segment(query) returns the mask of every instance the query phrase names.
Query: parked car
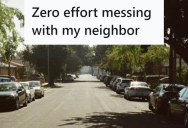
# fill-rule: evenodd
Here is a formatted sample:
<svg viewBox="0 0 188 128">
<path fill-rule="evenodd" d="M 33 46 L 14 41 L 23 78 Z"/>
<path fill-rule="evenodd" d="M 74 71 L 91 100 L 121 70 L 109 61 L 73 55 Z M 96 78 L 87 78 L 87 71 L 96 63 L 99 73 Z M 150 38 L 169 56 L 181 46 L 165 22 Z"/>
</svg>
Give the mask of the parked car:
<svg viewBox="0 0 188 128">
<path fill-rule="evenodd" d="M 77 78 L 76 75 L 72 74 L 70 75 L 74 77 L 75 80 Z"/>
<path fill-rule="evenodd" d="M 174 116 L 179 117 L 184 120 L 184 124 L 186 128 L 188 128 L 188 87 L 186 87 L 184 88 L 175 95 L 175 97 L 171 99 L 168 103 L 167 112 L 167 116 L 169 119 L 173 117 Z"/>
<path fill-rule="evenodd" d="M 166 111 L 167 107 L 167 105 L 168 101 L 172 99 L 176 94 L 178 92 L 183 88 L 185 87 L 184 85 L 176 84 L 163 83 L 159 85 L 154 89 L 154 90 L 149 96 L 149 108 L 150 110 L 154 110 L 154 108 L 157 113 L 163 111 L 161 110 Z"/>
<path fill-rule="evenodd" d="M 105 75 L 101 75 L 100 78 L 100 80 L 102 83 L 107 76 Z"/>
<path fill-rule="evenodd" d="M 111 89 L 116 92 L 117 86 L 117 85 L 121 80 L 122 78 L 121 77 L 117 77 L 115 81 L 113 83 Z"/>
<path fill-rule="evenodd" d="M 12 82 L 16 82 L 17 80 L 15 76 L 4 75 L 0 75 L 0 77 L 5 78 L 9 78 Z"/>
<path fill-rule="evenodd" d="M 105 78 L 103 82 L 105 85 L 107 81 L 107 78 L 110 76 L 105 77 Z"/>
<path fill-rule="evenodd" d="M 169 83 L 169 77 L 164 77 L 160 79 L 159 78 L 160 83 Z"/>
<path fill-rule="evenodd" d="M 116 93 L 119 94 L 122 92 L 124 92 L 125 87 L 128 87 L 130 83 L 130 82 L 134 81 L 132 79 L 120 78 L 120 81 L 117 83 L 116 88 Z"/>
<path fill-rule="evenodd" d="M 35 91 L 35 97 L 39 97 L 40 98 L 44 97 L 44 92 L 45 94 L 44 90 L 44 86 L 43 88 L 42 85 L 41 86 L 40 81 L 29 81 L 29 85 L 31 88 L 32 86 Z"/>
<path fill-rule="evenodd" d="M 75 78 L 71 75 L 66 75 L 65 77 L 65 81 L 74 81 Z"/>
<path fill-rule="evenodd" d="M 109 86 L 110 84 L 110 82 L 113 78 L 113 76 L 109 76 L 107 77 L 105 82 L 106 86 Z"/>
<path fill-rule="evenodd" d="M 27 95 L 28 99 L 27 97 L 29 103 L 33 101 L 35 101 L 35 92 L 34 88 L 29 86 L 29 82 L 20 82 L 21 85 L 25 88 Z"/>
<path fill-rule="evenodd" d="M 16 82 L 3 82 L 1 83 L 0 84 L 0 104 L 1 106 L 10 107 L 15 110 L 19 109 L 20 107 L 20 105 L 27 106 L 27 95 L 26 91 L 22 85 L 20 83 Z"/>
<path fill-rule="evenodd" d="M 101 74 L 99 74 L 98 76 L 97 74 L 97 79 L 100 80 L 100 78 Z"/>
<path fill-rule="evenodd" d="M 11 82 L 11 79 L 9 78 L 4 77 L 0 77 L 0 82 Z"/>
<path fill-rule="evenodd" d="M 131 100 L 132 97 L 136 97 L 144 99 L 142 100 L 148 99 L 149 93 L 150 95 L 151 90 L 148 86 L 146 82 L 141 82 L 135 81 L 137 82 L 133 81 L 135 82 L 130 82 L 129 86 L 127 87 L 125 87 L 124 92 L 124 98 L 129 99 L 127 100 Z"/>
<path fill-rule="evenodd" d="M 118 77 L 116 77 L 116 76 L 112 78 L 110 82 L 110 86 L 109 86 L 112 90 L 113 84 L 116 80 Z"/>
</svg>

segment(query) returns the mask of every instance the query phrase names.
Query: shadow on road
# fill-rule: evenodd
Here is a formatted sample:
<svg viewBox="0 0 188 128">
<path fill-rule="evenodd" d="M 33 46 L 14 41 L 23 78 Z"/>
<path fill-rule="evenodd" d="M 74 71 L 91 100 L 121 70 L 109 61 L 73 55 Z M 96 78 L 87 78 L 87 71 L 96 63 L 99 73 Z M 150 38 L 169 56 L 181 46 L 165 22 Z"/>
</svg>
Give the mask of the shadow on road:
<svg viewBox="0 0 188 128">
<path fill-rule="evenodd" d="M 6 113 L 16 111 L 16 110 L 11 109 L 13 108 L 7 107 L 0 107 L 0 113 Z M 20 109 L 24 108 L 22 107 L 24 106 L 20 106 Z"/>
<path fill-rule="evenodd" d="M 164 116 L 160 115 L 152 114 L 154 113 L 147 111 L 143 111 L 145 112 L 132 112 L 124 113 L 106 112 L 100 112 L 94 113 L 91 115 L 89 114 L 85 117 L 73 117 L 69 119 L 63 120 L 61 121 L 64 123 L 57 125 L 60 127 L 64 127 L 74 125 L 78 125 L 78 127 L 81 126 L 87 128 L 160 128 L 183 128 L 181 122 L 175 121 L 177 122 L 172 121 L 168 121 Z"/>
</svg>

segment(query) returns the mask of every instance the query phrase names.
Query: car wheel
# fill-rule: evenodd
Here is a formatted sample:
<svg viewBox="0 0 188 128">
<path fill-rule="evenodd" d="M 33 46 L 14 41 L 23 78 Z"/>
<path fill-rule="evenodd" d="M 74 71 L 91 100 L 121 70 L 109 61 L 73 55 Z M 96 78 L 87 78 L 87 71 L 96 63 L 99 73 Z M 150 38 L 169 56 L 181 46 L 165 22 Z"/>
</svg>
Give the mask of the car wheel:
<svg viewBox="0 0 188 128">
<path fill-rule="evenodd" d="M 120 94 L 120 92 L 118 88 L 116 90 L 117 95 L 118 94 Z"/>
<path fill-rule="evenodd" d="M 33 98 L 33 101 L 35 101 L 35 95 Z"/>
<path fill-rule="evenodd" d="M 128 92 L 127 94 L 127 100 L 131 100 L 131 98 Z"/>
<path fill-rule="evenodd" d="M 31 96 L 31 94 L 28 99 L 28 103 L 30 103 L 32 101 Z"/>
<path fill-rule="evenodd" d="M 169 121 L 172 117 L 170 106 L 168 104 L 167 111 L 167 119 L 169 119 Z"/>
<path fill-rule="evenodd" d="M 127 99 L 127 97 L 124 93 L 124 99 Z"/>
<path fill-rule="evenodd" d="M 17 98 L 15 102 L 14 110 L 18 110 L 20 107 L 19 100 Z"/>
<path fill-rule="evenodd" d="M 187 128 L 188 128 L 188 110 L 186 108 L 184 116 L 184 126 Z"/>
<path fill-rule="evenodd" d="M 44 92 L 42 96 L 43 98 L 44 96 Z"/>
<path fill-rule="evenodd" d="M 25 101 L 25 103 L 23 105 L 25 108 L 28 104 L 28 98 L 26 96 Z"/>
<path fill-rule="evenodd" d="M 148 105 L 149 103 L 149 108 L 152 112 L 153 111 L 153 107 L 151 103 L 150 102 L 149 100 Z"/>
</svg>

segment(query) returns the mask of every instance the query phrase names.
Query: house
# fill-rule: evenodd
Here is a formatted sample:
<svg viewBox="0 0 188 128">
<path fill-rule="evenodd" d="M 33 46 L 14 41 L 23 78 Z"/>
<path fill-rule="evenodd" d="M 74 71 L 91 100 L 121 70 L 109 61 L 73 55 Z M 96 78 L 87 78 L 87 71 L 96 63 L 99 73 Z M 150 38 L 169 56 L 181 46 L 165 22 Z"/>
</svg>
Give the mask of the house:
<svg viewBox="0 0 188 128">
<path fill-rule="evenodd" d="M 9 65 L 5 63 L 1 62 L 0 63 L 0 75 L 8 75 L 8 71 Z M 10 65 L 10 71 L 11 75 L 16 76 L 16 73 L 17 67 L 13 65 Z"/>
</svg>

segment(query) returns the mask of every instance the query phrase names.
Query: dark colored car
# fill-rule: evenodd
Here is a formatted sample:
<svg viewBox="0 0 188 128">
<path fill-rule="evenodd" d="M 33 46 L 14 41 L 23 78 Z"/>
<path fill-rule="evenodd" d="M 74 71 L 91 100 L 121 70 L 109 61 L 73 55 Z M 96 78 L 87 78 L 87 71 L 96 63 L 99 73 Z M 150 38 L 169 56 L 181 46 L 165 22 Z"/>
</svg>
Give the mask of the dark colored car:
<svg viewBox="0 0 188 128">
<path fill-rule="evenodd" d="M 128 87 L 130 83 L 130 82 L 134 81 L 132 79 L 120 78 L 120 81 L 117 83 L 116 88 L 116 93 L 119 94 L 122 92 L 124 92 L 125 87 Z"/>
<path fill-rule="evenodd" d="M 107 81 L 107 78 L 110 76 L 105 77 L 105 78 L 103 82 L 105 85 Z"/>
<path fill-rule="evenodd" d="M 9 78 L 11 81 L 16 82 L 17 80 L 15 76 L 2 75 L 0 75 L 0 77 L 7 78 Z"/>
<path fill-rule="evenodd" d="M 0 82 L 11 82 L 10 78 L 2 77 L 0 77 Z"/>
<path fill-rule="evenodd" d="M 113 76 L 109 76 L 107 77 L 105 82 L 106 86 L 109 86 L 110 84 L 110 82 L 113 78 Z"/>
<path fill-rule="evenodd" d="M 167 116 L 168 118 L 172 118 L 174 116 L 179 117 L 184 120 L 184 124 L 186 128 L 188 128 L 188 87 L 183 88 L 179 93 L 177 93 L 175 97 L 168 102 Z"/>
<path fill-rule="evenodd" d="M 23 86 L 19 83 L 15 82 L 2 82 L 4 83 L 0 83 L 0 104 L 1 106 L 10 107 L 15 110 L 19 109 L 20 105 L 27 106 L 27 96 L 26 91 Z"/>
<path fill-rule="evenodd" d="M 110 82 L 109 87 L 112 89 L 113 88 L 113 84 L 116 80 L 118 77 L 113 77 Z"/>
<path fill-rule="evenodd" d="M 158 113 L 162 111 L 166 111 L 167 109 L 167 105 L 169 101 L 170 100 L 174 98 L 177 93 L 178 92 L 186 86 L 178 84 L 172 84 L 165 83 L 158 85 L 154 90 L 154 91 L 150 93 L 149 98 L 149 109 L 151 110 L 156 109 L 154 110 Z"/>
<path fill-rule="evenodd" d="M 100 78 L 100 80 L 102 83 L 107 76 L 106 75 L 102 75 Z"/>
<path fill-rule="evenodd" d="M 121 80 L 122 78 L 121 77 L 117 77 L 115 81 L 113 83 L 111 89 L 116 92 L 117 86 L 117 85 Z"/>
</svg>

